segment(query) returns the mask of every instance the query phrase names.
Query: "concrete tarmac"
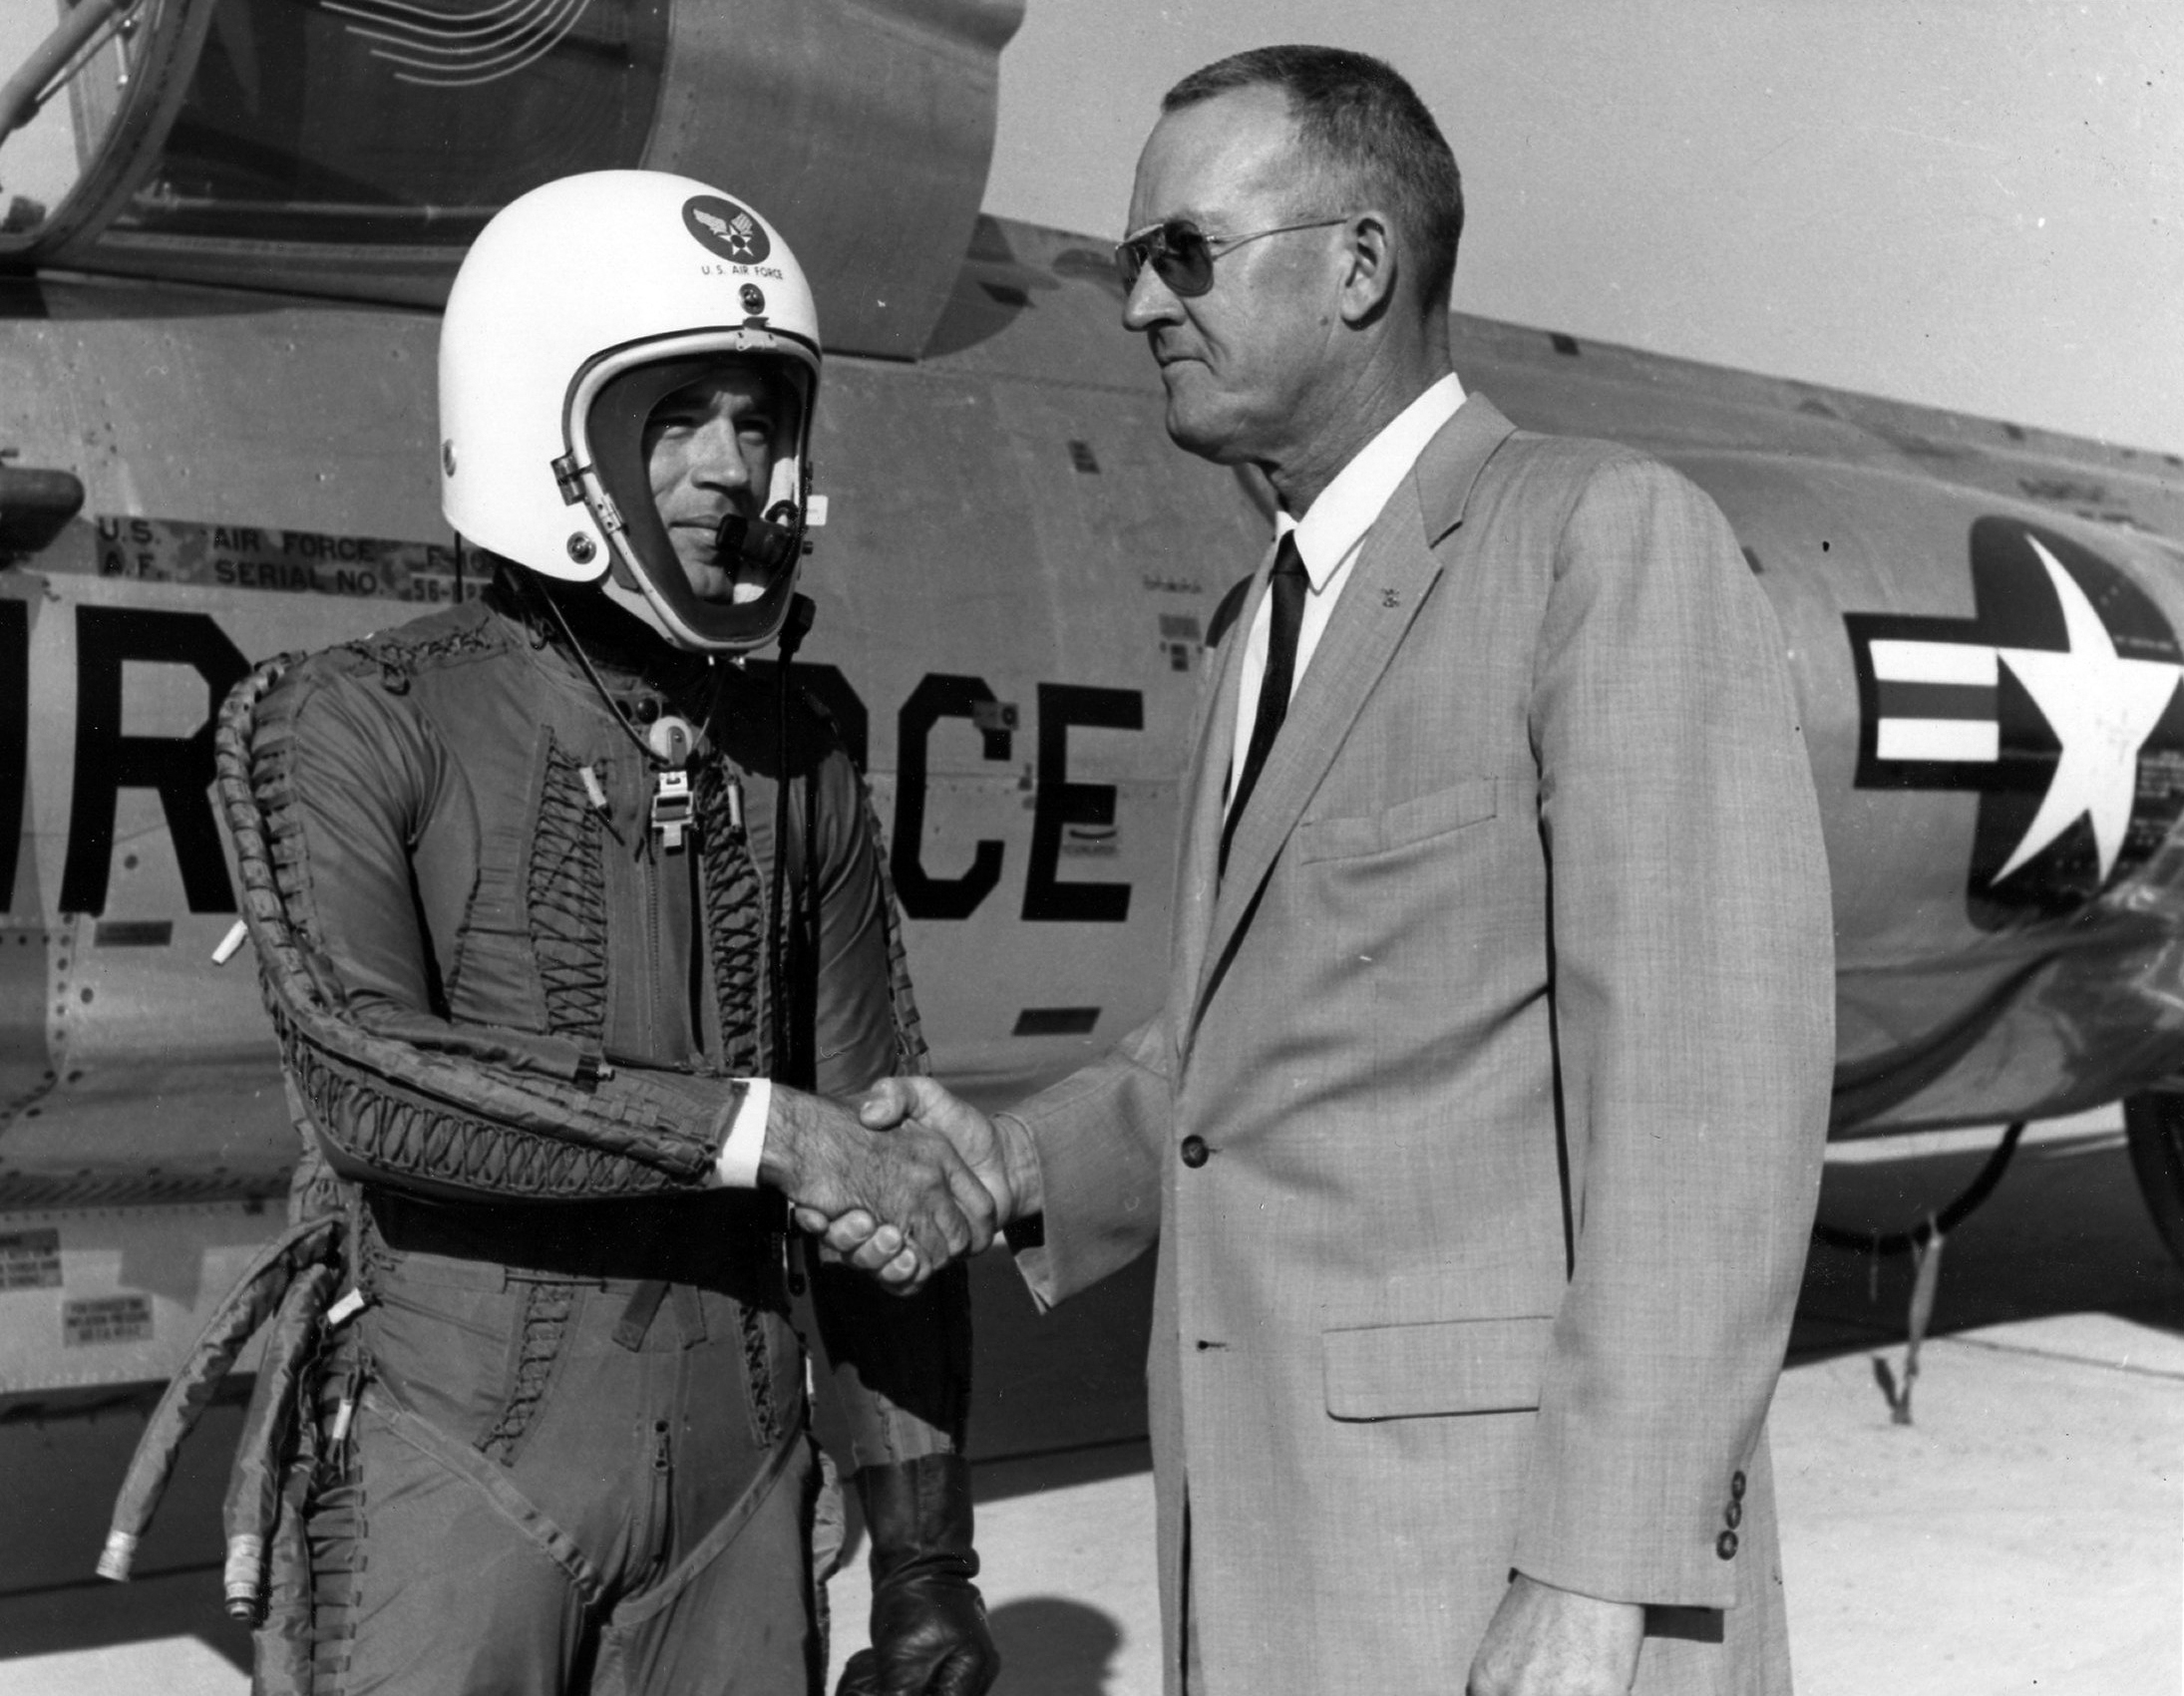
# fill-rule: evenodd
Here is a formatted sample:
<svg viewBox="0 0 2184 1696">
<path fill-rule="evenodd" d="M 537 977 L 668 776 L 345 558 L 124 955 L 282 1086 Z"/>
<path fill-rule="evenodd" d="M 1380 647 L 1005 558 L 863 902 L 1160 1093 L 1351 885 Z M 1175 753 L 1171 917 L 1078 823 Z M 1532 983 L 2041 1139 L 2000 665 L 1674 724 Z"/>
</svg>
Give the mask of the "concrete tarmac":
<svg viewBox="0 0 2184 1696">
<path fill-rule="evenodd" d="M 2184 1278 L 2146 1220 L 2113 1112 L 2033 1127 L 1992 1201 L 1945 1244 L 1933 1322 L 1910 1394 L 1910 1425 L 1894 1422 L 1890 1396 L 1903 1386 L 1911 1264 L 1823 1247 L 1813 1253 L 1772 1424 L 1797 1689 L 1811 1696 L 2177 1696 L 2184 1691 Z M 1007 1664 L 996 1696 L 1153 1696 L 1161 1687 L 1150 1474 L 1142 1441 L 1102 1441 L 982 1463 L 978 1479 L 984 1587 Z M 187 1565 L 120 1588 L 85 1581 L 10 1588 L 0 1565 L 0 1696 L 242 1696 L 242 1642 L 218 1618 L 216 1569 Z M 1947 1202 L 1981 1166 L 1993 1132 L 1889 1140 L 1831 1151 L 1822 1216 L 1847 1229 L 1899 1228 Z M 107 1503 L 70 1482 L 94 1471 L 68 1448 L 90 1440 L 55 1428 L 42 1462 L 7 1447 L 4 1522 L 20 1531 L 77 1521 L 94 1547 Z M 1053 1407 L 1011 1406 L 1004 1422 L 1015 1438 L 1085 1429 L 1081 1387 L 1057 1377 Z M 837 1664 L 863 1640 L 864 1580 L 854 1569 L 834 1583 Z M 163 1518 L 207 1510 L 217 1482 L 183 1478 Z"/>
</svg>

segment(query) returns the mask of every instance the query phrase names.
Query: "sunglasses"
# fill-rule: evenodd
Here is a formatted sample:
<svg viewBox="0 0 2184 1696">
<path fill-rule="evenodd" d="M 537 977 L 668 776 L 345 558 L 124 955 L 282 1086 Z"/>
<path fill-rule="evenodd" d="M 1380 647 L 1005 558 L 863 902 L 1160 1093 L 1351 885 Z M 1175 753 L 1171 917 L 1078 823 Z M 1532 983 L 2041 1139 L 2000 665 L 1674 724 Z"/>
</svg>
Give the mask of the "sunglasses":
<svg viewBox="0 0 2184 1696">
<path fill-rule="evenodd" d="M 1163 284 L 1175 295 L 1183 299 L 1204 295 L 1214 286 L 1214 260 L 1237 247 L 1274 235 L 1308 229 L 1327 227 L 1347 221 L 1347 214 L 1225 237 L 1210 237 L 1186 219 L 1169 219 L 1132 234 L 1114 248 L 1118 272 L 1126 295 L 1133 291 L 1143 269 L 1149 264 Z"/>
</svg>

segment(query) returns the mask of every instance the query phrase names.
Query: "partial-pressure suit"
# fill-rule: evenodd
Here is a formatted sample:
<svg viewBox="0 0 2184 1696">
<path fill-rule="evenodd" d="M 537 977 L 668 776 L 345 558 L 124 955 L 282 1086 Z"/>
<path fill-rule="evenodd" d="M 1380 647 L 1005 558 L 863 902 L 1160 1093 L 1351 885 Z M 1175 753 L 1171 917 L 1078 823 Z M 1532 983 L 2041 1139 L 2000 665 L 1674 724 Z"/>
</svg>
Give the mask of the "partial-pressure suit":
<svg viewBox="0 0 2184 1696">
<path fill-rule="evenodd" d="M 538 585 L 505 570 L 486 599 L 268 673 L 240 694 L 223 732 L 224 804 L 245 877 L 307 1159 L 298 1180 L 298 1219 L 341 1218 L 338 1292 L 314 1357 L 296 1361 L 261 1639 L 261 1685 L 314 1692 L 525 1690 L 800 1692 L 824 1673 L 813 1566 L 832 1557 L 807 1420 L 805 1354 L 790 1321 L 790 1259 L 777 1195 L 707 1187 L 720 1144 L 753 1075 L 845 1094 L 921 1060 L 867 801 L 850 759 L 816 713 L 791 705 L 782 736 L 774 688 L 736 666 L 676 652 L 609 610 L 624 639 L 580 634 L 599 683 L 586 676 Z M 965 1284 L 958 1274 L 906 1304 L 844 1270 L 820 1268 L 815 1296 L 863 1466 L 951 1452 L 959 1444 L 969 1344 Z M 660 768 L 634 740 L 665 714 L 699 731 L 688 767 L 695 828 L 672 849 L 648 826 Z M 789 784 L 787 865 L 775 880 L 773 825 L 784 746 Z M 779 960 L 767 913 L 780 891 Z"/>
<path fill-rule="evenodd" d="M 743 655 L 795 641 L 797 568 L 824 513 L 808 453 L 823 357 L 813 292 L 779 230 L 714 184 L 659 171 L 613 170 L 545 182 L 496 212 L 465 253 L 441 322 L 438 453 L 443 516 L 496 570 L 487 598 L 304 660 L 265 665 L 229 697 L 215 739 L 218 799 L 303 1146 L 288 1228 L 251 1266 L 161 1403 L 122 1494 L 100 1571 L 122 1578 L 184 1430 L 252 1332 L 267 1334 L 226 1504 L 228 1609 L 258 1619 L 260 1689 L 336 1693 L 809 1692 L 825 1672 L 816 1575 L 840 1538 L 810 1441 L 783 1200 L 752 1189 L 771 1119 L 746 1080 L 843 1095 L 924 1061 L 862 782 L 827 721 Z M 997 1668 L 973 1577 L 968 1471 L 959 1454 L 969 1340 L 965 1277 L 945 1273 L 906 1305 L 842 1266 L 814 1270 L 812 1300 L 842 1390 L 874 1555 L 874 1648 L 853 1658 L 845 1691 L 978 1696 Z"/>
</svg>

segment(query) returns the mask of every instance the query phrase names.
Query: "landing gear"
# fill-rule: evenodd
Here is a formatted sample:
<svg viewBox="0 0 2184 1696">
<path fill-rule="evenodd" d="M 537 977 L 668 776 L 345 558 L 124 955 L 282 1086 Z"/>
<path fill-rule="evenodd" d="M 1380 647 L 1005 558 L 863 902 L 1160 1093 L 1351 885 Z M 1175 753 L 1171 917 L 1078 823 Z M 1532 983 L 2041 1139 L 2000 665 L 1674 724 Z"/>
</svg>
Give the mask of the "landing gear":
<svg viewBox="0 0 2184 1696">
<path fill-rule="evenodd" d="M 2184 1094 L 2150 1093 L 2125 1099 L 2124 1118 L 2133 1167 L 2157 1230 L 2173 1256 L 2184 1264 Z"/>
</svg>

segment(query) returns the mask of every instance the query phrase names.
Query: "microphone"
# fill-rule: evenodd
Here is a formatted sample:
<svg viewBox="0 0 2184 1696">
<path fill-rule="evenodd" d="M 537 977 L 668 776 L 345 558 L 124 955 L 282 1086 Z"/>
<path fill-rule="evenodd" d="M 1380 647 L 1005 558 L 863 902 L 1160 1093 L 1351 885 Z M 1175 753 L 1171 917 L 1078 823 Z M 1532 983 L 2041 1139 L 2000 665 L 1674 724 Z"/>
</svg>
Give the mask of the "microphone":
<svg viewBox="0 0 2184 1696">
<path fill-rule="evenodd" d="M 716 555 L 724 562 L 733 561 L 756 567 L 771 577 L 777 577 L 797 561 L 803 549 L 803 516 L 791 502 L 778 502 L 764 517 L 749 517 L 732 511 L 721 519 L 715 536 Z"/>
</svg>

